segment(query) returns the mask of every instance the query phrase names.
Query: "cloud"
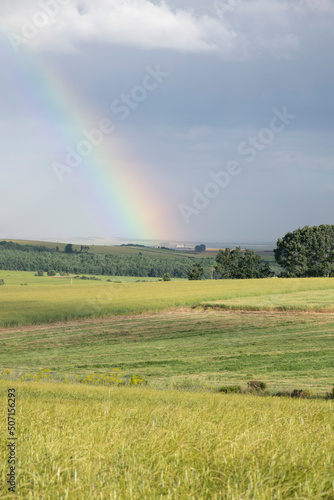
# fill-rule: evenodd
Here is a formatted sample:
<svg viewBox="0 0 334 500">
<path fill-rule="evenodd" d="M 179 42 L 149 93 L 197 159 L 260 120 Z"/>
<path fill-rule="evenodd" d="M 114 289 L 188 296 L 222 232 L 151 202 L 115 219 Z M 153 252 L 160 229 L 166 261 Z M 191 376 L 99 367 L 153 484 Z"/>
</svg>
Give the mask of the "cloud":
<svg viewBox="0 0 334 500">
<path fill-rule="evenodd" d="M 215 39 L 219 40 L 220 44 L 231 45 L 235 36 L 227 27 L 222 25 L 216 18 L 205 16 L 196 17 L 191 11 L 179 9 L 172 10 L 164 1 L 157 5 L 147 0 L 101 0 L 97 3 L 86 0 L 40 0 L 38 4 L 20 0 L 16 2 L 14 8 L 9 0 L 5 0 L 0 7 L 0 14 L 4 31 L 9 31 L 17 35 L 24 37 L 36 30 L 36 36 L 31 35 L 29 42 L 29 47 L 40 50 L 46 49 L 61 50 L 73 48 L 80 42 L 99 42 L 129 46 L 147 49 L 169 49 L 187 53 L 211 52 L 218 49 Z"/>
<path fill-rule="evenodd" d="M 33 50 L 58 52 L 69 51 L 79 51 L 83 44 L 99 43 L 99 44 L 131 47 L 148 50 L 171 50 L 183 53 L 217 53 L 224 59 L 250 59 L 269 56 L 278 59 L 294 59 L 300 55 L 310 37 L 309 27 L 311 22 L 313 38 L 325 32 L 334 12 L 333 0 L 296 0 L 292 1 L 280 0 L 241 0 L 234 3 L 230 0 L 214 0 L 196 7 L 196 2 L 191 3 L 191 9 L 188 1 L 160 0 L 100 0 L 96 3 L 89 0 L 17 0 L 14 8 L 12 0 L 0 0 L 0 22 L 5 33 L 11 32 L 25 39 L 25 45 Z M 226 11 L 224 5 L 236 5 Z"/>
</svg>

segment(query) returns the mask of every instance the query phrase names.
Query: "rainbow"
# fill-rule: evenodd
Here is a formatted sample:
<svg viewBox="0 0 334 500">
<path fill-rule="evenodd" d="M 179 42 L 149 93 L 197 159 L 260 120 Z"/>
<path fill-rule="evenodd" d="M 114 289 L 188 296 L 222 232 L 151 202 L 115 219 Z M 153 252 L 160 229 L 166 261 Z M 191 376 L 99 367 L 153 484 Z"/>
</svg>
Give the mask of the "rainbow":
<svg viewBox="0 0 334 500">
<path fill-rule="evenodd" d="M 136 239 L 168 239 L 174 233 L 171 221 L 161 194 L 155 192 L 152 167 L 141 164 L 120 148 L 118 135 L 114 132 L 105 136 L 102 144 L 93 148 L 91 154 L 82 159 L 82 163 L 72 173 L 62 176 L 65 183 L 68 175 L 74 175 L 80 170 L 77 181 L 81 182 L 80 189 L 84 189 L 84 195 L 101 228 L 107 229 L 108 236 Z M 8 59 L 12 80 L 15 84 L 12 92 L 21 92 L 36 117 L 46 120 L 51 124 L 48 129 L 43 127 L 41 133 L 47 141 L 56 141 L 58 146 L 63 150 L 63 157 L 50 158 L 50 164 L 46 167 L 51 169 L 54 161 L 65 164 L 66 149 L 67 145 L 74 149 L 80 141 L 86 140 L 81 131 L 95 129 L 102 118 L 112 119 L 112 112 L 106 117 L 95 116 L 89 104 L 80 102 L 74 90 L 52 66 L 26 50 L 21 54 L 17 55 L 9 48 L 4 56 Z"/>
</svg>

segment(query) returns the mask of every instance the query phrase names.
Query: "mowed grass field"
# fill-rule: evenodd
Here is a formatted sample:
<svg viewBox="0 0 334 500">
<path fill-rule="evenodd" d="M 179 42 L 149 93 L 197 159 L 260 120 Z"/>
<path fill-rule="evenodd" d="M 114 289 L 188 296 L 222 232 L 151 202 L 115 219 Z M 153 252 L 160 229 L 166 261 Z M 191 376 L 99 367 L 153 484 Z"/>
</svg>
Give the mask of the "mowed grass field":
<svg viewBox="0 0 334 500">
<path fill-rule="evenodd" d="M 14 370 L 13 375 L 33 374 L 40 369 L 50 368 L 52 378 L 60 381 L 68 375 L 70 380 L 75 380 L 75 375 L 82 377 L 88 373 L 103 374 L 110 373 L 113 368 L 119 368 L 125 379 L 135 375 L 141 377 L 151 386 L 163 388 L 216 390 L 223 385 L 236 384 L 246 387 L 248 380 L 259 379 L 267 383 L 271 390 L 290 389 L 311 389 L 315 392 L 324 394 L 334 383 L 334 314 L 290 313 L 265 312 L 259 313 L 232 311 L 183 311 L 115 317 L 103 320 L 86 320 L 70 323 L 0 330 L 0 367 Z"/>
<path fill-rule="evenodd" d="M 5 286 L 0 286 L 0 326 L 14 326 L 65 321 L 83 318 L 94 318 L 114 315 L 139 314 L 145 312 L 154 312 L 168 310 L 172 308 L 206 306 L 210 305 L 228 308 L 249 309 L 265 309 L 280 310 L 293 309 L 307 311 L 334 311 L 334 280 L 330 278 L 241 280 L 212 280 L 201 281 L 173 280 L 169 282 L 134 282 L 134 278 L 129 282 L 115 283 L 106 282 L 106 276 L 100 281 L 83 280 L 66 278 L 36 277 L 34 273 L 2 271 L 0 277 L 5 280 Z"/>
</svg>

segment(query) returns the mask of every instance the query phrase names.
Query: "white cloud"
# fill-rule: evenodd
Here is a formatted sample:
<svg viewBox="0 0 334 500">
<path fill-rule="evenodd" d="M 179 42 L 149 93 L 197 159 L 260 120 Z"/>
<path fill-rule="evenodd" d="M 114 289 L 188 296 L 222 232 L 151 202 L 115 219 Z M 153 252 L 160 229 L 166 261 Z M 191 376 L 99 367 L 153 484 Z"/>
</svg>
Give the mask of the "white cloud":
<svg viewBox="0 0 334 500">
<path fill-rule="evenodd" d="M 90 0 L 41 0 L 37 3 L 24 0 L 17 1 L 13 7 L 11 0 L 2 1 L 0 8 L 0 15 L 4 32 L 8 31 L 27 38 L 27 33 L 37 32 L 29 39 L 29 48 L 42 49 L 61 49 L 73 47 L 77 42 L 92 41 L 140 47 L 146 49 L 169 49 L 185 52 L 205 52 L 217 50 L 218 47 L 214 39 L 219 39 L 220 43 L 230 46 L 233 42 L 234 34 L 224 26 L 218 20 L 208 16 L 195 17 L 191 11 L 179 9 L 174 11 L 164 2 L 156 5 L 147 0 L 101 0 L 95 3 Z M 48 5 L 53 10 L 53 14 L 48 14 Z M 43 25 L 43 17 L 45 21 L 44 26 L 36 27 L 39 23 Z"/>
<path fill-rule="evenodd" d="M 89 0 L 17 0 L 14 8 L 12 0 L 1 0 L 0 9 L 0 17 L 4 32 L 9 31 L 26 38 L 29 48 L 37 50 L 75 50 L 81 42 L 96 42 L 137 47 L 144 49 L 168 49 L 186 53 L 219 52 L 222 57 L 253 57 L 259 54 L 268 53 L 276 57 L 288 57 L 299 48 L 298 38 L 293 32 L 291 13 L 293 9 L 289 3 L 276 0 L 253 0 L 244 2 L 223 17 L 214 8 L 214 2 L 207 6 L 207 14 L 199 14 L 187 7 L 174 9 L 165 2 L 153 3 L 148 0 L 100 0 L 96 3 Z"/>
<path fill-rule="evenodd" d="M 27 45 L 31 50 L 50 51 L 79 50 L 80 44 L 97 42 L 105 44 L 131 46 L 146 50 L 165 49 L 188 53 L 217 52 L 224 58 L 256 58 L 268 55 L 275 58 L 291 59 L 299 56 L 310 36 L 309 27 L 311 22 L 313 35 L 324 33 L 324 25 L 331 21 L 334 4 L 333 0 L 245 0 L 235 3 L 235 7 L 221 15 L 221 10 L 213 7 L 218 4 L 227 5 L 230 0 L 210 1 L 206 4 L 206 14 L 189 7 L 190 1 L 178 0 L 179 7 L 171 7 L 170 0 L 111 0 L 100 0 L 96 2 L 89 0 L 15 0 L 15 7 L 12 0 L 0 0 L 0 22 L 5 33 L 11 32 L 24 37 L 25 41 L 20 45 Z"/>
</svg>

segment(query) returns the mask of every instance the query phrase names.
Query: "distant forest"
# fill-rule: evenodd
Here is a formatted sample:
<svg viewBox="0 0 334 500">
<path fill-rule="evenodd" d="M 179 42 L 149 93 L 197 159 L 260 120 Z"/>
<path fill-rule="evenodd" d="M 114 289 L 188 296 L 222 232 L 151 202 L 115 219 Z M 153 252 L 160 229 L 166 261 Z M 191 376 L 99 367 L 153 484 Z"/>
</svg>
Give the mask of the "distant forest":
<svg viewBox="0 0 334 500">
<path fill-rule="evenodd" d="M 211 278 L 211 269 L 215 262 L 214 258 L 202 258 L 190 256 L 178 256 L 175 252 L 171 252 L 171 256 L 158 254 L 155 258 L 142 255 L 140 250 L 136 256 L 122 255 L 108 255 L 89 253 L 86 247 L 82 247 L 82 252 L 75 251 L 71 252 L 62 251 L 44 246 L 24 245 L 12 242 L 2 241 L 0 245 L 0 270 L 36 271 L 77 274 L 93 274 L 111 276 L 161 277 L 166 273 L 175 278 L 186 278 L 195 261 L 203 267 L 205 278 Z"/>
</svg>

